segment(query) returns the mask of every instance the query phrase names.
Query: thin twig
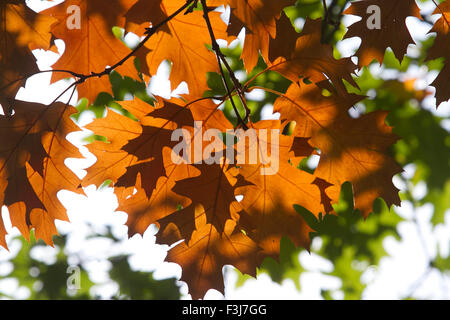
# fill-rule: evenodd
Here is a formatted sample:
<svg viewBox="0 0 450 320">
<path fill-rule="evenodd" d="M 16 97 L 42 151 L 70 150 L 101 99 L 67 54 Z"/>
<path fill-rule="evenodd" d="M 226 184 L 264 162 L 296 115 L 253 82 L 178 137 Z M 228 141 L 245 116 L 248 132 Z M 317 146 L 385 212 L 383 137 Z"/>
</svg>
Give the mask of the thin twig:
<svg viewBox="0 0 450 320">
<path fill-rule="evenodd" d="M 217 60 L 223 83 L 232 106 L 238 120 L 238 123 L 247 129 L 244 121 L 240 115 L 239 111 L 237 108 L 233 98 L 231 94 L 231 91 L 226 80 L 226 76 L 221 63 L 221 59 L 220 54 L 221 52 L 216 39 L 208 14 L 205 0 L 201 0 L 203 8 L 203 15 L 207 25 L 211 40 L 212 44 L 212 48 L 216 55 Z"/>
<path fill-rule="evenodd" d="M 16 83 L 27 79 L 35 75 L 45 73 L 67 73 L 73 76 L 74 77 L 79 78 L 83 76 L 83 75 L 69 70 L 53 69 L 51 70 L 42 70 L 35 72 L 31 73 L 27 75 L 14 80 L 0 88 L 0 90 L 3 90 Z"/>
<path fill-rule="evenodd" d="M 417 233 L 426 261 L 427 266 L 425 271 L 423 273 L 411 286 L 408 291 L 407 297 L 412 297 L 416 291 L 426 280 L 433 269 L 435 269 L 435 265 L 434 260 L 428 249 L 426 238 L 420 225 L 416 210 L 413 208 L 413 215 L 412 222 L 414 223 Z M 413 204 L 415 208 L 418 204 L 413 195 L 410 189 L 408 181 L 402 178 L 403 181 L 407 187 L 405 191 L 407 196 Z"/>
<path fill-rule="evenodd" d="M 324 10 L 324 20 L 327 24 L 328 21 L 329 15 L 329 13 L 327 5 L 326 0 L 322 0 L 322 2 Z"/>
<path fill-rule="evenodd" d="M 210 19 L 208 13 L 208 8 L 206 4 L 206 0 L 200 0 L 203 8 L 203 16 L 208 28 L 212 44 L 212 48 L 216 55 L 223 82 L 228 94 L 235 113 L 239 123 L 246 131 L 248 128 L 246 122 L 250 115 L 250 110 L 246 104 L 245 93 L 242 86 L 236 76 L 234 72 L 228 63 L 219 46 L 216 39 Z M 222 66 L 222 62 L 229 74 L 232 82 L 236 91 L 245 110 L 246 114 L 244 120 L 240 115 L 238 110 L 231 96 L 231 91 L 227 83 L 224 71 Z"/>
<path fill-rule="evenodd" d="M 259 72 L 255 75 L 249 80 L 244 84 L 243 90 L 246 92 L 249 90 L 248 88 L 252 82 L 258 78 L 258 77 L 266 72 L 271 70 L 271 66 L 268 66 L 263 70 Z"/>
<path fill-rule="evenodd" d="M 408 291 L 409 293 L 405 296 L 408 298 L 413 297 L 414 294 L 417 290 L 423 283 L 428 277 L 433 268 L 431 265 L 429 265 L 422 275 L 414 282 L 411 286 Z"/>
</svg>

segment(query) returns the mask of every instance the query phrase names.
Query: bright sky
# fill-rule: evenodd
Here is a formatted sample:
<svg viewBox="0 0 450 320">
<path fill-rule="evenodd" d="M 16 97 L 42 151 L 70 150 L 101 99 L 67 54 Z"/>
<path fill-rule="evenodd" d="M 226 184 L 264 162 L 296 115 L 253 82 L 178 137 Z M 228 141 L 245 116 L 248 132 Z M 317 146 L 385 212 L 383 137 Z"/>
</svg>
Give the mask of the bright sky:
<svg viewBox="0 0 450 320">
<path fill-rule="evenodd" d="M 143 238 L 137 235 L 127 240 L 126 213 L 116 211 L 117 201 L 111 189 L 97 190 L 92 186 L 85 189 L 86 196 L 77 195 L 64 191 L 60 192 L 59 197 L 67 209 L 71 223 L 57 222 L 58 232 L 69 235 L 66 250 L 70 257 L 69 263 L 77 264 L 81 260 L 89 271 L 91 279 L 98 284 L 92 289 L 95 294 L 105 297 L 119 288 L 108 279 L 107 272 L 112 266 L 106 259 L 113 254 L 126 253 L 131 254 L 130 263 L 135 270 L 155 271 L 156 278 L 181 277 L 181 268 L 174 264 L 163 262 L 168 247 L 155 245 L 155 228 L 150 226 Z M 368 286 L 364 293 L 364 299 L 399 299 L 409 292 L 416 280 L 421 278 L 427 268 L 425 256 L 415 224 L 410 222 L 401 222 L 397 228 L 402 238 L 401 243 L 392 237 L 385 238 L 384 245 L 390 256 L 383 259 L 378 267 L 371 266 L 365 270 L 363 277 Z M 308 271 L 301 276 L 302 290 L 299 292 L 291 280 L 286 280 L 280 285 L 272 282 L 268 276 L 263 274 L 256 280 L 249 280 L 240 288 L 235 287 L 237 275 L 229 266 L 225 269 L 226 280 L 225 299 L 321 299 L 320 289 L 339 289 L 341 282 L 338 278 L 323 275 L 319 272 L 332 272 L 333 264 L 317 255 L 304 252 L 298 256 L 302 264 Z M 427 244 L 429 255 L 436 256 L 437 243 L 443 256 L 449 255 L 450 233 L 450 209 L 447 213 L 445 225 L 441 225 L 432 230 L 430 220 L 433 210 L 432 205 L 425 205 L 416 212 L 422 232 Z M 69 84 L 66 80 L 50 85 L 50 73 L 32 77 L 26 84 L 26 89 L 20 91 L 18 97 L 23 100 L 35 101 L 48 104 Z M 427 299 L 450 299 L 450 276 L 443 278 L 435 271 L 430 273 L 416 292 L 417 297 Z M 79 147 L 86 159 L 82 160 L 67 159 L 68 166 L 81 177 L 85 174 L 83 169 L 93 164 L 96 160 L 81 143 L 82 138 L 87 135 L 87 131 L 70 135 L 69 140 Z M 7 225 L 10 253 L 0 248 L 0 262 L 14 256 L 20 248 L 20 243 L 11 239 L 20 233 L 11 227 L 7 210 L 3 207 L 2 216 Z M 165 96 L 170 96 L 167 65 L 162 65 L 157 75 L 153 79 L 150 87 L 152 92 Z M 418 78 L 417 86 L 424 88 L 433 81 L 437 73 L 429 74 L 426 69 L 414 67 L 400 78 Z M 414 18 L 408 18 L 407 23 L 415 39 L 423 39 L 430 27 Z M 58 58 L 57 54 L 39 50 L 35 52 L 41 70 L 47 70 Z M 25 289 L 19 289 L 14 281 L 0 282 L 1 289 L 18 298 L 26 298 L 29 292 Z M 111 227 L 114 235 L 121 240 L 117 245 L 104 238 L 85 239 L 93 232 L 105 233 L 107 225 Z M 51 261 L 55 259 L 55 250 L 50 247 L 32 251 L 33 257 L 43 261 Z M 359 43 L 358 39 L 347 39 L 338 45 L 339 50 L 346 56 L 352 55 Z M 404 202 L 398 213 L 406 219 L 411 219 L 414 213 L 410 203 Z M 398 78 L 397 74 L 387 72 L 374 65 L 373 70 L 388 78 Z M 27 1 L 33 9 L 38 10 L 49 5 L 37 0 Z M 93 120 L 93 115 L 86 111 L 80 119 L 80 127 Z M 224 299 L 223 295 L 214 290 L 210 290 L 204 299 Z M 438 115 L 450 115 L 450 103 L 440 105 Z M 414 191 L 415 197 L 420 198 L 426 194 L 426 187 L 419 186 Z M 434 98 L 427 98 L 424 105 L 431 110 L 435 109 Z M 189 299 L 186 285 L 180 282 L 184 299 Z M 1 264 L 0 274 L 8 274 L 8 264 Z M 267 106 L 262 113 L 267 118 L 271 116 L 271 106 Z M 405 176 L 411 176 L 414 172 L 414 166 L 407 166 Z M 320 238 L 313 242 L 313 247 L 321 247 Z M 407 54 L 414 55 L 416 49 L 411 46 Z M 400 188 L 404 188 L 396 178 L 395 184 Z M 435 9 L 431 6 L 427 6 L 427 13 Z M 60 40 L 58 45 L 61 50 L 65 47 Z M 67 103 L 68 95 L 60 99 Z M 346 19 L 346 25 L 351 24 L 351 19 Z M 338 293 L 335 298 L 342 298 L 342 294 Z M 450 122 L 446 128 L 450 131 Z M 76 95 L 72 102 L 76 102 Z"/>
</svg>

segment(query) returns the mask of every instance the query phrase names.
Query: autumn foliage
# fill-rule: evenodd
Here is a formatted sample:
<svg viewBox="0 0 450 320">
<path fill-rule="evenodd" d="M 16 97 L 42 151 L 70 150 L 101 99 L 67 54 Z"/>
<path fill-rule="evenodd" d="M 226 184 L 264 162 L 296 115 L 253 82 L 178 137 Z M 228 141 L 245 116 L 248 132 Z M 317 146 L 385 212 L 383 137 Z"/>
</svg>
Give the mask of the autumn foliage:
<svg viewBox="0 0 450 320">
<path fill-rule="evenodd" d="M 393 176 L 403 170 L 389 155 L 389 147 L 399 140 L 385 120 L 388 112 L 374 111 L 353 119 L 348 110 L 367 97 L 352 93 L 358 91 L 356 72 L 376 59 L 381 65 L 386 48 L 391 48 L 400 61 L 413 41 L 405 23 L 407 16 L 422 18 L 414 0 L 369 0 L 352 2 L 343 14 L 359 16 L 361 20 L 350 26 L 345 38 L 360 37 L 362 42 L 356 53 L 357 65 L 351 57 L 335 58 L 332 46 L 323 41 L 322 27 L 328 19 L 307 19 L 299 34 L 282 9 L 295 4 L 296 0 L 89 0 L 69 0 L 37 14 L 19 0 L 0 1 L 0 102 L 4 112 L 0 117 L 0 204 L 7 206 L 12 224 L 28 239 L 31 228 L 37 237 L 52 245 L 52 237 L 57 234 L 55 220 L 68 220 L 65 209 L 56 196 L 61 189 L 83 194 L 83 187 L 111 182 L 119 202 L 119 210 L 127 212 L 129 236 L 143 234 L 152 223 L 158 226 L 157 243 L 174 245 L 169 251 L 166 261 L 178 263 L 193 298 L 201 298 L 210 287 L 223 292 L 222 266 L 231 265 L 253 277 L 265 257 L 278 257 L 281 237 L 287 237 L 296 245 L 309 248 L 311 228 L 293 206 L 301 206 L 317 217 L 335 213 L 332 206 L 338 202 L 341 186 L 345 182 L 351 182 L 355 206 L 367 218 L 372 211 L 375 199 L 382 198 L 388 206 L 400 205 L 398 191 L 392 182 Z M 147 83 L 165 59 L 171 62 L 170 80 L 173 88 L 185 81 L 190 93 L 168 100 L 157 96 L 151 104 L 138 99 L 118 102 L 132 117 L 108 109 L 105 117 L 97 119 L 85 127 L 102 138 L 87 146 L 98 159 L 81 181 L 64 163 L 65 159 L 82 157 L 79 152 L 66 138 L 67 134 L 80 130 L 70 117 L 77 109 L 57 99 L 49 106 L 16 100 L 16 94 L 30 76 L 40 72 L 31 50 L 38 49 L 57 51 L 54 39 L 63 39 L 66 50 L 53 66 L 52 82 L 69 77 L 75 80 L 63 93 L 77 93 L 93 103 L 100 92 L 113 92 L 108 75 L 114 72 Z M 196 124 L 201 122 L 203 131 L 214 128 L 224 133 L 228 130 L 277 129 L 276 137 L 258 135 L 245 151 L 250 154 L 255 148 L 258 155 L 256 163 L 238 164 L 225 158 L 219 163 L 174 163 L 171 154 L 177 142 L 172 139 L 173 130 L 184 129 L 195 140 Z M 450 4 L 448 0 L 436 6 L 435 14 L 440 16 L 430 31 L 437 34 L 427 56 L 427 60 L 444 58 L 444 67 L 432 85 L 436 88 L 437 107 L 449 99 L 450 23 Z M 248 74 L 262 58 L 267 68 L 247 83 L 240 83 L 215 40 L 234 41 L 243 28 L 246 32 L 241 58 Z M 262 120 L 254 123 L 250 120 L 251 112 L 246 103 L 246 94 L 255 89 L 262 89 L 278 96 L 272 111 L 280 114 L 280 120 Z M 285 92 L 253 85 L 254 80 L 267 72 L 275 72 L 292 82 Z M 260 150 L 261 146 L 271 147 L 272 142 L 279 151 L 279 169 L 274 173 L 266 174 L 267 162 Z M 221 97 L 208 97 L 208 73 L 219 73 L 228 93 Z M 112 32 L 114 26 L 142 37 L 137 47 L 131 49 Z M 299 162 L 313 155 L 321 157 L 317 167 L 312 174 L 300 169 Z M 367 28 L 367 20 L 374 18 L 366 9 L 374 5 L 380 9 L 381 28 Z M 236 111 L 234 122 L 227 118 L 221 108 L 225 101 L 231 102 Z M 6 231 L 0 215 L 0 244 L 6 248 Z M 229 16 L 224 20 L 216 7 L 230 7 Z M 192 145 L 204 151 L 208 145 Z"/>
</svg>

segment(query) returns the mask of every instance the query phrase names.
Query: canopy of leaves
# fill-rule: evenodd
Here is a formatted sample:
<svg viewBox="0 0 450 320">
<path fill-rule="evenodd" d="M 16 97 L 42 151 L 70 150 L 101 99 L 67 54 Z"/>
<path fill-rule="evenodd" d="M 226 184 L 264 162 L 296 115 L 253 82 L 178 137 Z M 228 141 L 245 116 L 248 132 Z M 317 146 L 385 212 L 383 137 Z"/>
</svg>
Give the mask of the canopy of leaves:
<svg viewBox="0 0 450 320">
<path fill-rule="evenodd" d="M 384 254 L 380 241 L 388 234 L 394 234 L 398 218 L 390 207 L 401 204 L 399 192 L 392 179 L 408 164 L 415 163 L 418 167 L 414 183 L 425 179 L 430 192 L 421 202 L 435 202 L 434 223 L 442 223 L 449 202 L 448 157 L 434 157 L 436 149 L 448 155 L 448 134 L 431 112 L 410 103 L 413 98 L 420 104 L 430 92 L 408 88 L 408 81 L 377 81 L 366 67 L 375 59 L 387 69 L 392 65 L 401 70 L 404 64 L 431 65 L 436 59 L 444 63 L 431 86 L 435 87 L 436 109 L 449 99 L 449 0 L 439 3 L 432 15 L 440 15 L 429 30 L 436 37 L 414 62 L 404 58 L 412 39 L 405 22 L 407 17 L 423 18 L 415 0 L 390 1 L 384 0 L 353 1 L 349 7 L 334 0 L 331 5 L 303 11 L 305 3 L 293 1 L 236 0 L 147 0 L 93 1 L 68 0 L 37 14 L 28 8 L 23 0 L 8 0 L 0 3 L 0 102 L 4 112 L 0 119 L 3 140 L 0 149 L 0 204 L 6 206 L 12 223 L 28 240 L 32 229 L 37 238 L 52 246 L 56 233 L 55 220 L 69 220 L 57 196 L 61 189 L 83 194 L 83 188 L 93 184 L 100 188 L 107 180 L 119 200 L 119 209 L 128 213 L 128 235 L 143 234 L 152 223 L 158 226 L 157 243 L 170 245 L 166 261 L 178 263 L 193 298 L 202 298 L 209 289 L 224 290 L 222 267 L 230 264 L 244 274 L 255 276 L 260 267 L 279 279 L 298 265 L 290 258 L 301 248 L 309 249 L 315 233 L 323 235 L 324 244 L 319 251 L 335 263 L 334 275 L 346 279 L 351 261 L 361 259 L 375 265 Z M 15 99 L 16 94 L 29 76 L 40 72 L 31 49 L 55 50 L 54 39 L 63 39 L 66 48 L 52 70 L 52 82 L 71 76 L 74 80 L 49 106 Z M 70 103 L 57 101 L 67 92 L 73 98 L 75 91 L 85 99 L 80 108 L 94 111 L 100 116 L 85 127 L 94 134 L 88 149 L 97 159 L 81 181 L 65 164 L 65 159 L 80 157 L 78 150 L 66 139 L 67 135 L 80 130 L 71 119 L 76 111 Z M 163 61 L 170 61 L 170 82 L 174 88 L 185 82 L 188 91 L 175 98 L 149 97 L 145 89 Z M 131 273 L 131 283 L 121 283 L 120 274 L 129 272 L 126 257 L 116 257 L 117 269 L 110 274 L 123 286 L 126 296 L 156 297 L 133 289 L 133 282 L 154 282 L 147 274 Z M 349 57 L 337 57 L 334 44 L 343 38 L 360 37 L 361 45 L 354 55 L 359 60 L 357 64 Z M 273 105 L 273 114 L 280 113 L 280 120 L 260 120 L 262 104 L 251 100 L 251 92 L 258 89 L 265 91 L 263 103 Z M 368 28 L 370 7 L 379 9 L 382 28 Z M 363 19 L 349 27 L 345 36 L 340 28 L 343 15 L 356 15 Z M 360 297 L 363 287 L 343 282 L 345 293 L 351 298 Z M 6 229 L 0 216 L 0 245 L 7 248 Z M 139 36 L 139 44 L 128 47 L 125 36 L 129 32 Z M 445 258 L 439 256 L 430 264 L 442 271 L 447 267 Z M 242 47 L 227 47 L 243 30 L 245 34 Z M 179 143 L 173 136 L 182 131 L 184 155 L 175 153 Z M 300 17 L 305 19 L 300 34 L 291 22 Z M 307 162 L 315 156 L 319 159 L 317 167 L 308 167 Z M 365 106 L 364 114 L 351 115 L 361 105 Z M 374 99 L 369 99 L 371 89 L 379 92 Z M 322 19 L 314 13 L 319 9 L 325 11 Z M 404 199 L 414 201 L 414 197 L 406 193 Z M 169 289 L 164 297 L 174 298 Z M 273 259 L 281 264 L 274 268 Z"/>
</svg>

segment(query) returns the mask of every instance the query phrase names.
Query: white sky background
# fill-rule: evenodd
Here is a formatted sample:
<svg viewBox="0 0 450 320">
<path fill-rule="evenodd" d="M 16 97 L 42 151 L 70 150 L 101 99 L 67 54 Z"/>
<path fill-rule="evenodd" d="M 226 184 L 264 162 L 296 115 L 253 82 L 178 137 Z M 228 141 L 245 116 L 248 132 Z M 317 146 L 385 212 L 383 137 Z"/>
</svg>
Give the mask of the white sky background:
<svg viewBox="0 0 450 320">
<path fill-rule="evenodd" d="M 112 267 L 107 258 L 118 253 L 127 253 L 131 255 L 129 262 L 135 270 L 155 271 L 155 277 L 160 279 L 174 276 L 180 279 L 181 269 L 178 265 L 164 262 L 167 247 L 155 245 L 156 228 L 150 226 L 143 238 L 137 235 L 127 240 L 126 214 L 122 212 L 115 212 L 117 201 L 111 189 L 97 191 L 95 187 L 91 186 L 85 189 L 86 197 L 63 191 L 58 195 L 67 209 L 71 223 L 56 221 L 60 234 L 68 234 L 66 253 L 70 256 L 69 263 L 76 264 L 83 260 L 84 267 L 88 269 L 91 280 L 99 284 L 92 288 L 95 294 L 106 297 L 117 291 L 118 287 L 108 279 L 107 271 Z M 363 297 L 367 299 L 399 299 L 409 293 L 416 280 L 420 279 L 427 269 L 427 261 L 415 223 L 402 221 L 397 227 L 401 237 L 401 242 L 392 237 L 387 237 L 383 243 L 390 256 L 382 259 L 378 267 L 369 266 L 364 273 L 363 278 L 368 285 Z M 232 270 L 226 271 L 225 299 L 321 299 L 320 289 L 338 289 L 341 284 L 340 279 L 319 273 L 332 271 L 332 263 L 314 254 L 303 252 L 299 257 L 302 264 L 308 271 L 301 275 L 301 289 L 300 293 L 291 280 L 285 280 L 282 285 L 272 282 L 268 276 L 262 273 L 257 280 L 248 280 L 243 287 L 235 288 L 236 274 Z M 416 211 L 419 222 L 419 226 L 428 246 L 428 252 L 433 258 L 436 254 L 437 243 L 443 256 L 449 255 L 450 233 L 450 209 L 446 215 L 446 223 L 433 229 L 430 222 L 434 207 L 430 205 L 426 205 Z M 50 73 L 34 76 L 27 81 L 26 88 L 20 91 L 18 98 L 48 104 L 63 90 L 67 87 L 69 82 L 63 81 L 50 85 Z M 438 272 L 432 271 L 415 293 L 415 297 L 426 299 L 450 299 L 450 277 L 442 277 Z M 388 72 L 375 65 L 373 71 L 381 74 L 386 78 L 397 78 L 401 79 L 418 78 L 417 85 L 419 89 L 425 88 L 438 76 L 436 72 L 428 73 L 426 67 L 413 67 L 405 74 Z M 67 160 L 68 165 L 81 177 L 85 174 L 83 169 L 93 164 L 96 160 L 79 141 L 89 133 L 85 132 L 71 134 L 68 139 L 80 148 L 86 160 Z M 20 247 L 20 242 L 11 239 L 19 234 L 18 230 L 11 227 L 7 211 L 3 207 L 2 214 L 9 233 L 7 240 L 10 247 L 10 252 L 0 248 L 0 263 L 16 255 Z M 150 90 L 166 97 L 170 95 L 170 83 L 167 78 L 168 66 L 162 65 L 157 76 L 152 78 Z M 27 289 L 19 288 L 14 280 L 0 281 L 0 289 L 17 298 L 26 298 L 29 294 Z M 407 18 L 407 24 L 415 39 L 424 39 L 430 27 L 414 18 Z M 48 70 L 58 57 L 55 53 L 38 50 L 34 52 L 41 70 Z M 354 38 L 345 40 L 338 44 L 338 49 L 346 56 L 350 56 L 356 50 L 361 40 Z M 450 103 L 445 103 L 435 112 L 435 99 L 431 96 L 424 101 L 426 108 L 442 116 L 450 116 Z M 54 261 L 56 250 L 50 247 L 31 251 L 34 258 L 44 261 Z M 105 233 L 107 225 L 111 227 L 114 235 L 122 241 L 114 245 L 110 240 L 103 238 L 85 240 L 92 232 Z M 404 219 L 411 220 L 414 213 L 410 203 L 404 202 L 397 211 Z M 79 125 L 83 126 L 92 121 L 93 115 L 86 111 L 80 119 Z M 205 299 L 224 299 L 223 295 L 213 289 L 206 294 Z M 33 9 L 38 10 L 49 5 L 37 0 L 27 1 Z M 426 193 L 426 186 L 417 186 L 414 191 L 415 196 L 422 198 Z M 0 264 L 0 274 L 7 274 L 13 266 L 7 263 Z M 184 299 L 189 299 L 186 285 L 180 282 Z M 271 116 L 271 105 L 263 109 L 263 115 L 267 118 Z M 414 172 L 414 166 L 407 166 L 405 176 L 411 176 Z M 417 49 L 410 45 L 408 55 L 414 55 Z M 435 9 L 429 2 L 425 12 L 430 12 Z M 313 247 L 320 247 L 320 238 L 313 242 Z M 345 21 L 347 27 L 353 20 L 348 17 Z M 399 188 L 404 188 L 396 178 L 394 181 Z M 343 298 L 342 293 L 338 292 L 334 298 Z M 60 100 L 67 102 L 68 94 Z M 63 42 L 59 41 L 59 48 L 63 49 Z M 444 124 L 450 131 L 450 122 Z M 435 88 L 428 87 L 433 93 Z M 77 100 L 76 94 L 72 102 Z"/>
</svg>

